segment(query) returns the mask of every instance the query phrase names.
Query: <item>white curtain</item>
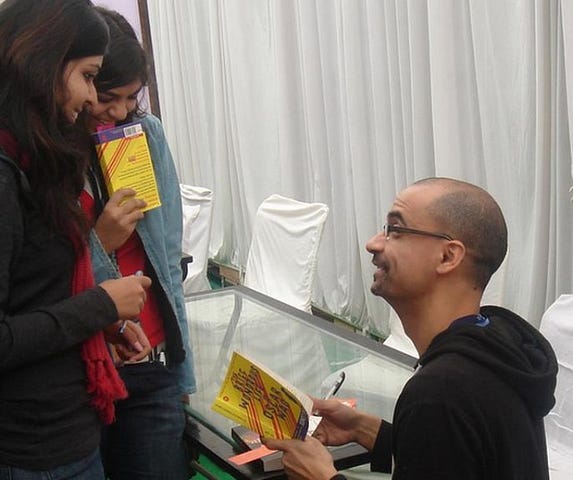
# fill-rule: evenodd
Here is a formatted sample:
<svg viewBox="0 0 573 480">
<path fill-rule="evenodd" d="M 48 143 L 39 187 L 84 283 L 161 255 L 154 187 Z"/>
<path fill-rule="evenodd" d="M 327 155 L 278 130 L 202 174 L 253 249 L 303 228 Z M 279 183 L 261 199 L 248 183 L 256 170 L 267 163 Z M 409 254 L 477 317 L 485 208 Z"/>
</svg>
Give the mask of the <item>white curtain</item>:
<svg viewBox="0 0 573 480">
<path fill-rule="evenodd" d="M 568 51 L 563 41 L 573 36 L 573 18 L 564 29 L 563 15 L 573 16 L 568 0 L 526 0 L 148 0 L 149 12 L 163 121 L 183 182 L 212 188 L 215 198 L 211 253 L 219 259 L 243 267 L 246 261 L 255 211 L 260 202 L 272 193 L 329 204 L 330 211 L 320 251 L 315 302 L 372 332 L 387 333 L 388 306 L 369 292 L 373 269 L 364 246 L 368 238 L 377 232 L 396 193 L 415 180 L 429 176 L 449 176 L 476 183 L 491 192 L 507 215 L 511 246 L 506 261 L 489 286 L 484 301 L 508 306 L 537 326 L 546 307 L 562 293 L 573 292 L 571 210 L 568 189 L 571 184 L 571 151 L 567 100 L 573 104 L 573 89 L 567 97 L 567 80 L 573 84 L 573 71 L 567 73 L 567 53 L 573 58 L 573 37 Z"/>
</svg>

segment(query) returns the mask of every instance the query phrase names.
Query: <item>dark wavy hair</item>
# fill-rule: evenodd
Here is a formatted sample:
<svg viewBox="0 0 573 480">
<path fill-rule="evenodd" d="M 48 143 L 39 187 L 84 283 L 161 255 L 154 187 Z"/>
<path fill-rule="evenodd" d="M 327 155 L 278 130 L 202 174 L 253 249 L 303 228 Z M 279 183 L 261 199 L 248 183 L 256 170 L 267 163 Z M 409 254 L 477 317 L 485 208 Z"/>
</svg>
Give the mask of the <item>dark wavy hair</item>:
<svg viewBox="0 0 573 480">
<path fill-rule="evenodd" d="M 95 8 L 106 22 L 109 28 L 110 34 L 109 48 L 105 56 L 99 73 L 95 80 L 95 85 L 98 92 L 104 92 L 127 85 L 135 81 L 140 81 L 145 87 L 149 80 L 149 65 L 146 53 L 138 39 L 134 30 L 125 18 L 117 12 L 99 6 Z M 140 116 L 143 112 L 138 102 L 134 115 Z M 126 121 L 130 121 L 133 115 L 128 115 Z"/>
<path fill-rule="evenodd" d="M 109 38 L 109 28 L 89 0 L 5 0 L 0 6 L 0 123 L 14 135 L 22 150 L 30 154 L 30 165 L 24 166 L 39 207 L 55 231 L 70 235 L 85 233 L 86 223 L 76 200 L 84 185 L 84 160 L 70 139 L 75 129 L 66 124 L 57 101 L 58 95 L 65 87 L 63 75 L 68 62 L 75 59 L 105 54 Z"/>
</svg>

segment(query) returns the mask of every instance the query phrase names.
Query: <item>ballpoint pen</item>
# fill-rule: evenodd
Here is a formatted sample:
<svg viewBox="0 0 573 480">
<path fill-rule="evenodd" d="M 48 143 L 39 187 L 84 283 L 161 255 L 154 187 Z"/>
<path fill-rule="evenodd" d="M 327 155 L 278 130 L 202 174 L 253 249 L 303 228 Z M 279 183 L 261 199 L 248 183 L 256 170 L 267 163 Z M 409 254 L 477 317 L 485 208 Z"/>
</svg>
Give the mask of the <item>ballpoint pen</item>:
<svg viewBox="0 0 573 480">
<path fill-rule="evenodd" d="M 141 270 L 137 270 L 134 274 L 134 276 L 140 277 L 144 276 L 144 272 Z M 136 318 L 132 320 L 134 323 L 140 323 L 140 319 L 138 318 Z"/>
<path fill-rule="evenodd" d="M 324 397 L 324 401 L 330 398 L 336 394 L 345 380 L 345 372 L 341 371 L 337 378 L 335 382 Z"/>
<path fill-rule="evenodd" d="M 323 398 L 323 400 L 327 400 L 334 396 L 337 393 L 345 379 L 345 372 L 341 371 L 334 383 Z M 309 435 L 311 435 L 317 427 L 320 422 L 322 417 L 318 415 L 318 412 L 313 412 L 309 419 L 310 423 L 309 428 Z"/>
</svg>

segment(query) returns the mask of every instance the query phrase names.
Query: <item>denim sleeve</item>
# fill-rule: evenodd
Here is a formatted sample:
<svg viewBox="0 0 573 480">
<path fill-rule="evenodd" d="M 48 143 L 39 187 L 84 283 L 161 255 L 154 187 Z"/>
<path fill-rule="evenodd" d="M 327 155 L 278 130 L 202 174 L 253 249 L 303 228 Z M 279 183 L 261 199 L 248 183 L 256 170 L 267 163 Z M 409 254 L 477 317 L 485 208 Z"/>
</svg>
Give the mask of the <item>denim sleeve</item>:
<svg viewBox="0 0 573 480">
<path fill-rule="evenodd" d="M 182 253 L 181 245 L 182 231 L 182 209 L 179 182 L 173 158 L 167 142 L 163 128 L 159 120 L 152 115 L 146 115 L 142 121 L 147 136 L 161 197 L 162 205 L 161 212 L 164 228 L 162 235 L 167 258 L 170 289 L 167 293 L 174 305 L 186 353 L 186 360 L 175 368 L 176 373 L 182 392 L 187 393 L 193 393 L 196 389 L 193 367 L 193 360 L 182 285 L 181 259 Z"/>
</svg>

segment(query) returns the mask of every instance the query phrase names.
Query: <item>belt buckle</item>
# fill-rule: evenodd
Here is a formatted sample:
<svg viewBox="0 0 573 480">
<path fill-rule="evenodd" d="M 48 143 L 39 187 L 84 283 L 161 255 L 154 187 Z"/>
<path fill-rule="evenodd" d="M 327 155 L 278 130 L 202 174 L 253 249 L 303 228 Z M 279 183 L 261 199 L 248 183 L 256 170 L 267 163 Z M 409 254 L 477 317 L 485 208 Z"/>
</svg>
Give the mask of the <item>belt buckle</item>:
<svg viewBox="0 0 573 480">
<path fill-rule="evenodd" d="M 162 342 L 157 345 L 153 347 L 149 355 L 149 361 L 151 362 L 155 362 L 160 363 L 165 366 L 166 365 L 165 342 Z"/>
<path fill-rule="evenodd" d="M 163 350 L 159 352 L 158 357 L 156 361 L 164 366 L 166 366 L 166 359 L 165 350 L 164 352 Z"/>
</svg>

